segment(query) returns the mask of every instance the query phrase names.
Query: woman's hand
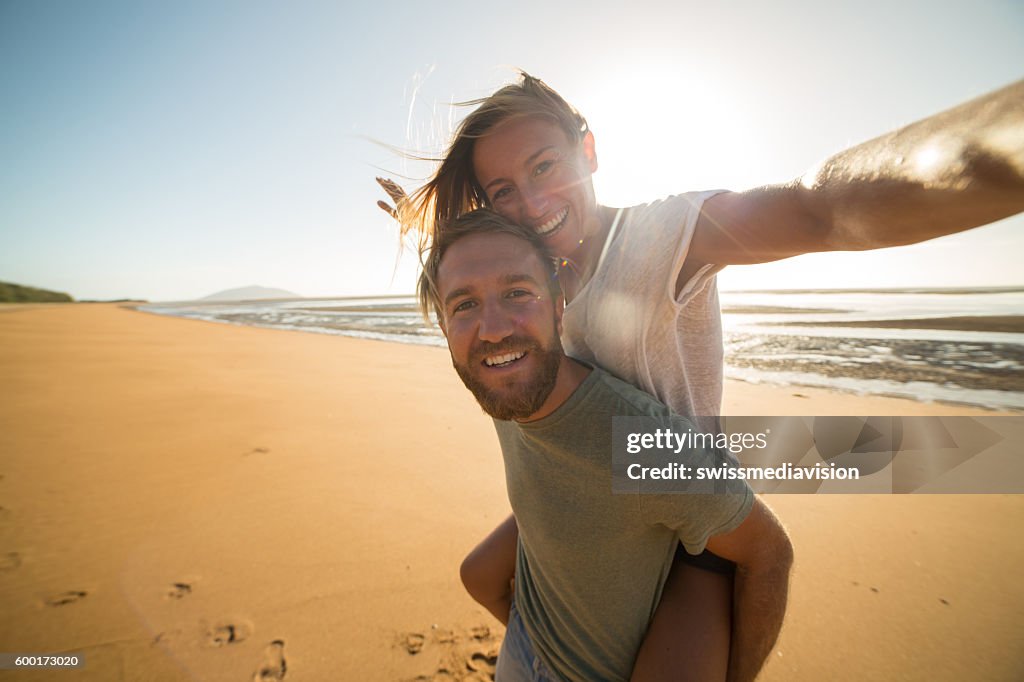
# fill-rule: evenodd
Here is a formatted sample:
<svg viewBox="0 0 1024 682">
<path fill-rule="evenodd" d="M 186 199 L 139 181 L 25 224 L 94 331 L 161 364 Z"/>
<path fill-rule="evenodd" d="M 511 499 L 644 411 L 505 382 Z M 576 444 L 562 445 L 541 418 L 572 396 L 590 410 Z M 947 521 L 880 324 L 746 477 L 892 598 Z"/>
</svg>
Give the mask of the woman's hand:
<svg viewBox="0 0 1024 682">
<path fill-rule="evenodd" d="M 377 201 L 377 206 L 387 213 L 393 218 L 399 220 L 399 210 L 404 202 L 408 200 L 406 191 L 393 181 L 385 178 L 377 177 L 376 181 L 388 195 L 395 206 L 393 206 L 382 200 Z"/>
</svg>

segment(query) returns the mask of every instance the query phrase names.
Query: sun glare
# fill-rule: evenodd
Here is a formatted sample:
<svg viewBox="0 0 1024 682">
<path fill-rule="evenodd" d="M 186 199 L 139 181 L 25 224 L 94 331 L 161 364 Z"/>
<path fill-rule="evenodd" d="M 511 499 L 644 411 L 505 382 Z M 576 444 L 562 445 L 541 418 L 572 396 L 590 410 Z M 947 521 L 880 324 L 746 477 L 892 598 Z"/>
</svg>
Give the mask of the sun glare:
<svg viewBox="0 0 1024 682">
<path fill-rule="evenodd" d="M 596 139 L 600 170 L 594 178 L 599 201 L 611 205 L 629 205 L 684 191 L 722 187 L 737 189 L 758 183 L 752 179 L 747 161 L 754 147 L 748 124 L 748 112 L 737 104 L 730 86 L 708 73 L 685 73 L 659 66 L 639 66 L 634 64 L 617 72 L 602 74 L 601 82 L 580 88 L 587 96 L 576 104 L 587 117 Z"/>
</svg>

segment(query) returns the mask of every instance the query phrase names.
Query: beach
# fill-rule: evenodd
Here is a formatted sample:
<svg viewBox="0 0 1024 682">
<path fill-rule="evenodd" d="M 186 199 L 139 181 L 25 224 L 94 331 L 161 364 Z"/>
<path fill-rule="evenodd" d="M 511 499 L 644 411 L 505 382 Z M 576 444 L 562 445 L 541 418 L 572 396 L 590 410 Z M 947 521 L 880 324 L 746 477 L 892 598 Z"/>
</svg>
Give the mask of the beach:
<svg viewBox="0 0 1024 682">
<path fill-rule="evenodd" d="M 0 680 L 253 680 L 488 680 L 504 629 L 463 592 L 458 565 L 468 550 L 510 512 L 494 428 L 459 381 L 443 348 L 159 316 L 112 304 L 56 304 L 0 307 L 0 610 L 0 652 L 84 655 L 85 665 L 75 670 L 0 671 Z M 1024 495 L 766 496 L 792 536 L 796 556 L 788 611 L 780 641 L 760 680 L 1018 680 L 1024 675 L 1024 592 L 1014 568 L 1024 563 Z M 991 415 L 979 408 L 727 380 L 724 414 L 891 415 Z"/>
<path fill-rule="evenodd" d="M 814 290 L 721 293 L 725 377 L 751 384 L 818 387 L 837 392 L 959 404 L 993 410 L 1024 412 L 1024 316 L 1024 289 L 980 287 L 965 289 Z M 302 298 L 235 301 L 213 300 L 145 304 L 141 310 L 186 318 L 441 347 L 446 344 L 436 325 L 422 319 L 412 296 L 381 296 L 373 297 Z"/>
</svg>

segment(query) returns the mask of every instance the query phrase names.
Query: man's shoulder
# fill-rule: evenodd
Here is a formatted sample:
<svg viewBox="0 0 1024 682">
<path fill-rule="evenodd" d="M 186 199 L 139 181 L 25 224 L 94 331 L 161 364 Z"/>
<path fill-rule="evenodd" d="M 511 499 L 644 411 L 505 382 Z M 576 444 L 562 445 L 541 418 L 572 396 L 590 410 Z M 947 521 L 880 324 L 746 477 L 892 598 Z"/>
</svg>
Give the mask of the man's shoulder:
<svg viewBox="0 0 1024 682">
<path fill-rule="evenodd" d="M 519 438 L 523 432 L 538 433 L 589 430 L 603 424 L 610 426 L 610 417 L 655 417 L 661 419 L 682 419 L 656 397 L 644 391 L 598 367 L 591 367 L 591 371 L 569 399 L 553 413 L 537 421 L 525 423 L 493 420 L 501 441 Z"/>
<path fill-rule="evenodd" d="M 669 416 L 673 414 L 670 409 L 656 397 L 646 392 L 600 368 L 594 368 L 594 396 L 591 400 L 608 402 L 615 405 L 615 416 Z"/>
</svg>

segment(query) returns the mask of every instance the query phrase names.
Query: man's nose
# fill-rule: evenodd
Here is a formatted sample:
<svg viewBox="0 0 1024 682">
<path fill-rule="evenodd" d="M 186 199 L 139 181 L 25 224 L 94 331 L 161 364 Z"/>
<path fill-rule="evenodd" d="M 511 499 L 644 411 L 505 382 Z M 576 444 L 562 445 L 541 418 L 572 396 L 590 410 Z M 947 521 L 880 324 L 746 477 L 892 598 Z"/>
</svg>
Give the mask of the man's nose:
<svg viewBox="0 0 1024 682">
<path fill-rule="evenodd" d="M 500 305 L 494 304 L 485 305 L 479 320 L 478 336 L 480 340 L 492 343 L 497 343 L 512 335 L 514 330 L 514 325 L 511 317 Z"/>
</svg>

